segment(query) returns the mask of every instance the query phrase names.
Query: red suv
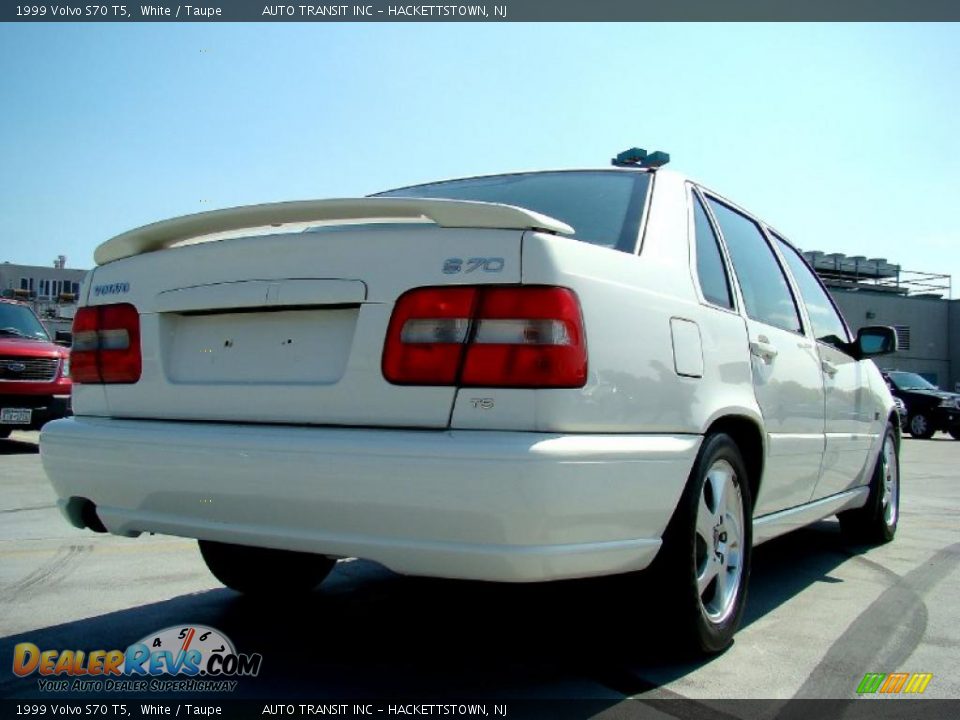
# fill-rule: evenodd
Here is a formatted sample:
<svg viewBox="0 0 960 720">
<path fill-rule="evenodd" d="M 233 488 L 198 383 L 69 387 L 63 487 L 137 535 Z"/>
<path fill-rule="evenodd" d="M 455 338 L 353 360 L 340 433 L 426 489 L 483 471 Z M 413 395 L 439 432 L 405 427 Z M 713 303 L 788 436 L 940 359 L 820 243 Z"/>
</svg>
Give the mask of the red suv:
<svg viewBox="0 0 960 720">
<path fill-rule="evenodd" d="M 30 307 L 18 302 L 0 299 L 0 438 L 5 438 L 15 429 L 38 429 L 48 421 L 69 415 L 71 386 L 69 366 L 69 350 L 52 342 L 48 332 Z"/>
</svg>

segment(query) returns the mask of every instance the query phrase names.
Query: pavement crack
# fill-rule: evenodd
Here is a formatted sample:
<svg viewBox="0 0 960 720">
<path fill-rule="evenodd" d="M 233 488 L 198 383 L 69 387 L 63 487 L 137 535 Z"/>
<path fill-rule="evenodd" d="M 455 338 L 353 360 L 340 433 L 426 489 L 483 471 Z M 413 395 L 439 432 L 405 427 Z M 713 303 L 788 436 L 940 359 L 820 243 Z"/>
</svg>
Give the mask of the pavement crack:
<svg viewBox="0 0 960 720">
<path fill-rule="evenodd" d="M 15 601 L 22 595 L 36 591 L 39 587 L 56 585 L 61 582 L 65 575 L 69 573 L 73 565 L 79 562 L 85 554 L 89 553 L 93 548 L 93 544 L 70 544 L 61 546 L 52 557 L 31 573 L 7 587 L 0 590 L 0 601 L 7 602 Z"/>
<path fill-rule="evenodd" d="M 4 509 L 0 509 L 0 514 L 5 514 L 29 511 L 51 509 L 56 507 L 55 503 L 48 504 L 29 506 L 17 508 Z"/>
</svg>

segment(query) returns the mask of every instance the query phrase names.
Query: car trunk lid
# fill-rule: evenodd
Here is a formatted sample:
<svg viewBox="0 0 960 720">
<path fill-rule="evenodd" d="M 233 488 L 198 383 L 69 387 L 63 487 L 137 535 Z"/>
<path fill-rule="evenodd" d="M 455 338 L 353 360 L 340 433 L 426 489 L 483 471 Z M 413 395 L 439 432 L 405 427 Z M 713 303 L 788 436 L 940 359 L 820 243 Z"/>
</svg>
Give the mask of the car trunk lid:
<svg viewBox="0 0 960 720">
<path fill-rule="evenodd" d="M 414 287 L 466 284 L 519 284 L 522 229 L 444 227 L 433 221 L 384 224 L 335 225 L 306 231 L 173 246 L 155 235 L 149 244 L 133 236 L 98 253 L 100 259 L 116 257 L 92 272 L 87 305 L 129 302 L 139 311 L 142 372 L 137 383 L 104 385 L 104 394 L 78 392 L 76 412 L 124 417 L 236 422 L 392 426 L 447 428 L 457 388 L 388 384 L 381 371 L 383 344 L 396 298 Z M 489 224 L 506 224 L 495 205 L 492 217 L 482 217 Z M 468 263 L 476 259 L 496 258 L 492 263 Z"/>
</svg>

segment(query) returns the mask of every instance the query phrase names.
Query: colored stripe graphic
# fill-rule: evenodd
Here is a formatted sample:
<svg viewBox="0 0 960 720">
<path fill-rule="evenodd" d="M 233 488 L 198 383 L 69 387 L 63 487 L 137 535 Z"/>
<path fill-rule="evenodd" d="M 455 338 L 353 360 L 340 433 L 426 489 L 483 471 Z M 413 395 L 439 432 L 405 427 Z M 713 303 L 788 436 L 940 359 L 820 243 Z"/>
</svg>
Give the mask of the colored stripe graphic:
<svg viewBox="0 0 960 720">
<path fill-rule="evenodd" d="M 866 673 L 856 689 L 856 693 L 860 695 L 876 693 L 891 694 L 903 693 L 920 694 L 924 692 L 933 678 L 933 673 L 913 673 L 899 672 L 897 673 Z"/>
<path fill-rule="evenodd" d="M 907 685 L 904 691 L 906 693 L 923 693 L 932 679 L 933 675 L 932 673 L 914 673 Z"/>
<path fill-rule="evenodd" d="M 892 673 L 888 675 L 886 680 L 880 688 L 880 693 L 899 693 L 905 684 L 909 676 L 909 673 L 904 673 Z"/>
<path fill-rule="evenodd" d="M 884 673 L 867 673 L 859 685 L 856 691 L 859 694 L 876 693 L 886 676 Z"/>
</svg>

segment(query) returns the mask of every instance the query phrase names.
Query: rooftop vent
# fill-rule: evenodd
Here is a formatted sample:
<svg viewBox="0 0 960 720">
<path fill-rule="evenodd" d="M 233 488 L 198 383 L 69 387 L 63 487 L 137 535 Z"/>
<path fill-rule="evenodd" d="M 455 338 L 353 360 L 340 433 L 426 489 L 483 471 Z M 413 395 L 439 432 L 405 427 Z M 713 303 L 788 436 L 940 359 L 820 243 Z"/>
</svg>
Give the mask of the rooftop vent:
<svg viewBox="0 0 960 720">
<path fill-rule="evenodd" d="M 891 263 L 885 258 L 868 258 L 862 255 L 850 256 L 843 253 L 827 253 L 817 250 L 803 251 L 804 256 L 823 281 L 829 287 L 856 291 L 875 292 L 933 298 L 951 297 L 951 275 L 903 270 L 900 265 Z"/>
</svg>

